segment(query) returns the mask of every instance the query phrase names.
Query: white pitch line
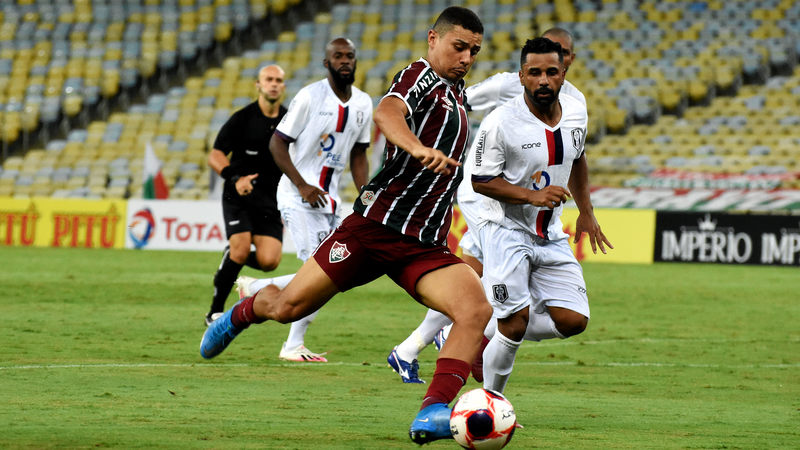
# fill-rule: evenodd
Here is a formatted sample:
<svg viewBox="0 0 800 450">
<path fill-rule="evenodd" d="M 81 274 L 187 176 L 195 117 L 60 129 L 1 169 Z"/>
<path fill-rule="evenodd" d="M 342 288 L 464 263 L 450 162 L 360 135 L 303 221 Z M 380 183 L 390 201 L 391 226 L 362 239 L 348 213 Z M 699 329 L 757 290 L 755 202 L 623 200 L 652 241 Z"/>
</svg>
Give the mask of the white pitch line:
<svg viewBox="0 0 800 450">
<path fill-rule="evenodd" d="M 382 363 L 374 364 L 339 362 L 329 362 L 324 364 L 316 363 L 271 363 L 259 364 L 237 363 L 109 363 L 87 364 L 50 364 L 32 365 L 0 366 L 0 370 L 33 370 L 76 369 L 134 368 L 221 368 L 244 367 L 256 368 L 281 367 L 315 367 L 346 366 L 351 367 L 372 366 L 383 367 Z M 780 364 L 702 364 L 658 362 L 608 362 L 588 363 L 572 361 L 516 361 L 515 366 L 571 366 L 594 367 L 657 367 L 680 368 L 708 368 L 731 369 L 781 369 L 800 368 L 800 363 Z"/>
</svg>

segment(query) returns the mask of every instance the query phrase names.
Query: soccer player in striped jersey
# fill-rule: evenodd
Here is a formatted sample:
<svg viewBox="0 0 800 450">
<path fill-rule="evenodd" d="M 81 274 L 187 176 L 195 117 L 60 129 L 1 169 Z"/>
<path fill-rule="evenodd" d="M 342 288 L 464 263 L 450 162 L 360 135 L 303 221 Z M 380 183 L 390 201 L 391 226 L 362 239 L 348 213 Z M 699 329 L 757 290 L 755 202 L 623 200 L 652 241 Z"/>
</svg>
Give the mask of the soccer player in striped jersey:
<svg viewBox="0 0 800 450">
<path fill-rule="evenodd" d="M 387 139 L 386 156 L 382 169 L 363 189 L 354 206 L 354 210 L 331 235 L 326 238 L 284 289 L 271 285 L 242 300 L 205 331 L 200 350 L 202 357 L 211 358 L 222 352 L 237 335 L 251 324 L 272 320 L 287 323 L 311 314 L 338 293 L 388 275 L 417 301 L 450 317 L 453 323 L 449 338 L 439 354 L 433 378 L 409 431 L 410 439 L 419 444 L 452 437 L 449 424 L 450 404 L 465 383 L 491 313 L 491 309 L 476 273 L 448 250 L 446 242 L 451 220 L 453 196 L 462 177 L 461 165 L 468 141 L 469 126 L 464 101 L 464 77 L 474 62 L 482 44 L 483 26 L 475 13 L 463 7 L 448 7 L 440 15 L 427 35 L 428 54 L 399 72 L 375 111 L 374 120 Z"/>
<path fill-rule="evenodd" d="M 277 188 L 278 207 L 284 223 L 289 230 L 299 259 L 306 261 L 324 238 L 339 225 L 340 206 L 339 189 L 341 176 L 348 162 L 354 183 L 358 189 L 367 183 L 368 165 L 366 154 L 370 139 L 370 125 L 372 121 L 372 101 L 368 94 L 353 86 L 357 62 L 355 45 L 348 39 L 338 38 L 328 43 L 323 64 L 328 70 L 328 76 L 301 89 L 293 99 L 286 114 L 277 127 L 269 144 L 274 160 L 284 173 Z M 304 346 L 304 336 L 317 311 L 291 324 L 290 332 L 279 353 L 279 359 L 300 362 L 328 362 L 323 354 L 313 352 Z M 285 285 L 292 277 L 288 275 L 274 279 L 257 280 L 242 276 L 237 282 L 240 291 L 255 291 L 267 284 Z"/>
<path fill-rule="evenodd" d="M 496 109 L 483 120 L 468 161 L 473 189 L 483 195 L 479 209 L 477 235 L 484 260 L 482 282 L 497 319 L 497 329 L 483 353 L 484 388 L 503 392 L 513 367 L 516 352 L 531 323 L 536 334 L 534 340 L 569 337 L 580 333 L 586 328 L 589 318 L 589 304 L 581 268 L 570 247 L 560 219 L 563 204 L 571 194 L 579 211 L 576 228 L 586 231 L 593 247 L 597 244 L 605 254 L 605 246 L 613 248 L 602 232 L 594 215 L 589 193 L 588 172 L 584 151 L 584 145 L 588 118 L 585 104 L 570 96 L 559 96 L 564 74 L 561 46 L 544 37 L 527 41 L 521 52 L 520 80 L 525 92 Z"/>
<path fill-rule="evenodd" d="M 388 358 L 392 365 L 405 365 L 412 369 L 401 373 L 401 380 L 406 383 L 425 383 L 418 376 L 418 364 L 417 359 L 420 352 L 438 337 L 437 347 L 450 329 L 440 330 L 451 323 L 448 317 L 436 311 L 429 310 L 420 325 L 402 342 L 393 349 Z M 520 81 L 519 72 L 503 72 L 494 75 L 481 82 L 466 89 L 468 109 L 475 111 L 491 111 L 513 98 L 523 93 L 524 89 Z M 470 182 L 463 182 L 458 188 L 457 199 L 460 210 L 466 221 L 468 227 L 459 244 L 462 250 L 461 258 L 475 270 L 479 276 L 482 275 L 482 252 L 475 236 L 480 195 L 474 192 Z M 544 32 L 542 36 L 560 44 L 562 49 L 564 72 L 565 76 L 575 57 L 574 41 L 570 32 L 562 28 L 554 27 Z M 585 96 L 572 84 L 565 80 L 558 96 L 569 95 L 586 104 Z M 480 382 L 483 382 L 482 365 L 482 358 L 479 354 L 472 368 L 473 377 Z M 496 329 L 496 320 L 492 319 L 485 331 L 486 336 L 491 337 Z M 465 179 L 470 180 L 469 166 L 465 166 Z M 488 343 L 487 339 L 482 342 L 481 350 Z M 575 237 L 580 238 L 580 233 Z"/>
</svg>

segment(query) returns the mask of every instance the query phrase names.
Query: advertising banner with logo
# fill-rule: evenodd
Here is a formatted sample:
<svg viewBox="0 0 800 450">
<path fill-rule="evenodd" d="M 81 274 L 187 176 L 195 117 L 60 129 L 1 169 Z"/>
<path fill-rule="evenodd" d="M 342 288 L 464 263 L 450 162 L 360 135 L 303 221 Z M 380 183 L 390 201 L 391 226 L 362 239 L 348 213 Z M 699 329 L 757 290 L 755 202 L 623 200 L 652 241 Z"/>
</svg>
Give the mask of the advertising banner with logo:
<svg viewBox="0 0 800 450">
<path fill-rule="evenodd" d="M 140 199 L 132 199 L 128 201 L 127 230 L 125 237 L 125 247 L 139 249 L 197 250 L 222 251 L 227 244 L 221 207 L 219 201 L 144 200 Z"/>
<path fill-rule="evenodd" d="M 788 212 L 800 212 L 800 189 L 761 190 L 735 189 L 707 189 L 697 188 L 693 189 L 635 188 L 620 188 L 600 187 L 592 190 L 591 196 L 594 208 L 643 208 L 664 211 L 726 211 L 730 212 L 743 211 L 766 213 L 779 211 Z"/>
<path fill-rule="evenodd" d="M 654 257 L 654 261 L 781 265 L 800 265 L 800 216 L 790 216 L 743 214 L 674 212 L 657 212 Z"/>
<path fill-rule="evenodd" d="M 204 201 L 156 200 L 132 199 L 128 201 L 125 241 L 125 248 L 141 249 L 222 251 L 227 244 L 221 205 L 219 200 Z M 284 229 L 282 253 L 294 254 L 296 250 L 288 230 Z M 342 214 L 348 214 L 353 209 L 345 204 L 342 208 Z"/>
<path fill-rule="evenodd" d="M 42 198 L 0 198 L 0 246 L 70 247 L 93 248 L 122 248 L 124 244 L 125 220 L 125 201 Z"/>
</svg>

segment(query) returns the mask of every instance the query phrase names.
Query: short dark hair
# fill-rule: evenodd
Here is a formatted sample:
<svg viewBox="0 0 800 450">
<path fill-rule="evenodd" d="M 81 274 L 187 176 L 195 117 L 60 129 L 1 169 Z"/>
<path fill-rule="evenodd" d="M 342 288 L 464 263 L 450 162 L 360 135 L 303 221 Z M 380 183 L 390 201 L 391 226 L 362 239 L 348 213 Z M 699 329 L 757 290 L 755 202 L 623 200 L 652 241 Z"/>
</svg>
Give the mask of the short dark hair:
<svg viewBox="0 0 800 450">
<path fill-rule="evenodd" d="M 538 54 L 557 53 L 559 61 L 562 64 L 564 58 L 562 52 L 562 48 L 560 44 L 543 37 L 539 37 L 527 40 L 521 51 L 520 62 L 520 67 L 522 67 L 527 59 L 527 55 L 531 53 Z"/>
<path fill-rule="evenodd" d="M 484 30 L 481 20 L 473 11 L 467 8 L 455 6 L 451 6 L 443 10 L 433 25 L 434 30 L 441 34 L 445 33 L 455 26 L 460 26 L 467 30 L 476 33 L 483 34 Z"/>
</svg>

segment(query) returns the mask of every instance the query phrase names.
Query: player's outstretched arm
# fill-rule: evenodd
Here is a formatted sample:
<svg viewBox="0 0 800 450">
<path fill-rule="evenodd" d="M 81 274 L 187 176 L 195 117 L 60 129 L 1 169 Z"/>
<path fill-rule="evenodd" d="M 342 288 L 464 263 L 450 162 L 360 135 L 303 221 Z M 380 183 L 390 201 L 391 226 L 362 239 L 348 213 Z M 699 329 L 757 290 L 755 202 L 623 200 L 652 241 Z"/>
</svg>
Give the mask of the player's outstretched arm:
<svg viewBox="0 0 800 450">
<path fill-rule="evenodd" d="M 281 170 L 297 188 L 304 200 L 310 204 L 314 208 L 327 206 L 326 192 L 319 188 L 311 185 L 306 182 L 293 163 L 289 154 L 289 143 L 275 133 L 270 139 L 269 148 L 274 160 L 276 164 Z"/>
<path fill-rule="evenodd" d="M 428 169 L 440 174 L 449 175 L 452 168 L 461 164 L 457 161 L 447 156 L 442 152 L 436 149 L 424 146 L 408 126 L 405 119 L 408 112 L 405 102 L 398 97 L 388 96 L 381 100 L 374 114 L 374 121 L 387 140 L 410 154 Z"/>
<path fill-rule="evenodd" d="M 578 243 L 582 237 L 583 233 L 586 233 L 589 239 L 593 253 L 596 254 L 598 246 L 603 254 L 607 253 L 606 246 L 610 249 L 614 248 L 602 231 L 600 226 L 593 212 L 593 207 L 591 203 L 590 194 L 588 172 L 588 165 L 585 154 L 573 163 L 573 166 L 568 184 L 579 212 L 576 222 L 576 229 L 574 242 Z"/>
<path fill-rule="evenodd" d="M 475 192 L 506 203 L 513 204 L 529 204 L 540 207 L 554 208 L 567 201 L 570 194 L 567 190 L 559 186 L 549 186 L 537 191 L 532 190 L 511 184 L 500 176 L 497 176 L 487 181 L 477 181 L 473 178 L 472 185 Z"/>
</svg>

